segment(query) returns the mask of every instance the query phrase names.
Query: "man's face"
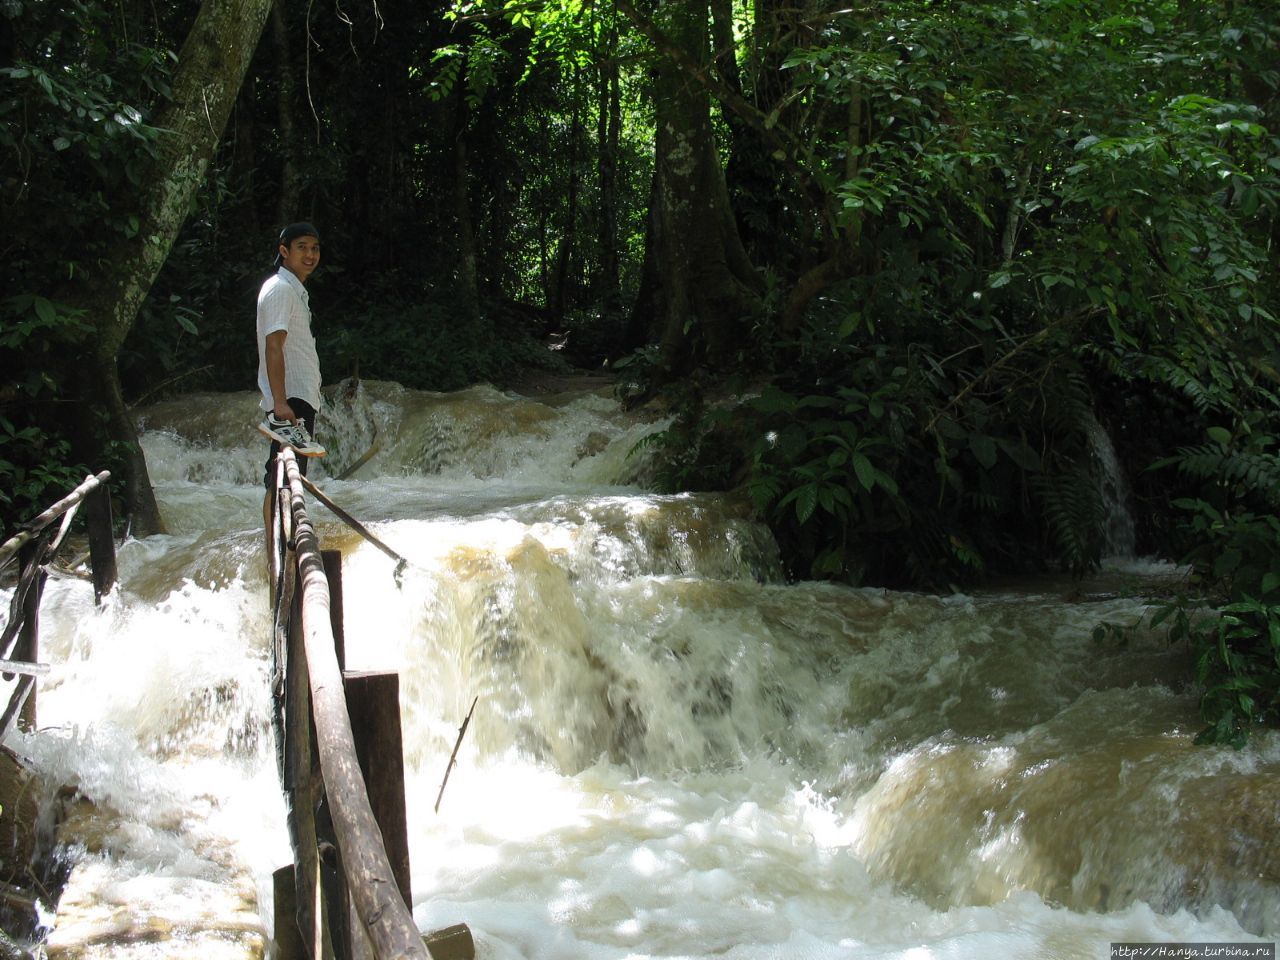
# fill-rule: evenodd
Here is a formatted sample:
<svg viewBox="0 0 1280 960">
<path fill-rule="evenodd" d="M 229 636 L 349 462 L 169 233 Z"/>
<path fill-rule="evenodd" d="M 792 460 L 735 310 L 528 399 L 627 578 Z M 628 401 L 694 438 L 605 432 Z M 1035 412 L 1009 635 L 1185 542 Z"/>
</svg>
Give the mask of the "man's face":
<svg viewBox="0 0 1280 960">
<path fill-rule="evenodd" d="M 312 235 L 294 238 L 289 245 L 281 244 L 279 250 L 283 266 L 305 283 L 320 261 L 320 240 Z"/>
</svg>

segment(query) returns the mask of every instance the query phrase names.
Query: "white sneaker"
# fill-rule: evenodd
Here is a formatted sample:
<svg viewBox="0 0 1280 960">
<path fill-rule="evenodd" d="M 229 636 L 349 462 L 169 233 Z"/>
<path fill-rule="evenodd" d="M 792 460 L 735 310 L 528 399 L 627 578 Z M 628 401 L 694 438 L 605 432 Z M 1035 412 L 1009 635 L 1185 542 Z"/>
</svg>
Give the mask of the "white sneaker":
<svg viewBox="0 0 1280 960">
<path fill-rule="evenodd" d="M 296 451 L 300 456 L 317 457 L 326 455 L 325 447 L 313 441 L 302 422 L 292 423 L 287 420 L 278 419 L 269 411 L 257 428 L 266 436 Z"/>
</svg>

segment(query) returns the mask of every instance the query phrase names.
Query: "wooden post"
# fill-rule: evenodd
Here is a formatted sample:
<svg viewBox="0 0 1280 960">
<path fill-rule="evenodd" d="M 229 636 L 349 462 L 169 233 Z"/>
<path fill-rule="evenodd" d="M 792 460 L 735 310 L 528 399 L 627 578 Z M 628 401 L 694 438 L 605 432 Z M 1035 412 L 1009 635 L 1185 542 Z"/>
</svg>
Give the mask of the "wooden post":
<svg viewBox="0 0 1280 960">
<path fill-rule="evenodd" d="M 286 709 L 285 787 L 289 797 L 289 819 L 295 856 L 296 924 L 308 958 L 332 957 L 332 949 L 325 934 L 321 904 L 320 861 L 317 845 L 315 814 L 317 785 L 310 703 L 310 686 L 300 619 L 301 591 L 294 594 L 288 634 Z"/>
<path fill-rule="evenodd" d="M 474 960 L 475 956 L 474 941 L 468 926 L 464 924 L 457 924 L 452 926 L 426 934 L 424 941 L 432 960 Z"/>
<path fill-rule="evenodd" d="M 297 917 L 297 901 L 294 866 L 289 865 L 273 872 L 273 937 L 275 948 L 274 956 L 279 960 L 306 960 L 306 949 L 299 932 Z"/>
<path fill-rule="evenodd" d="M 42 593 L 47 576 L 43 570 L 36 570 L 30 586 L 23 600 L 22 611 L 23 622 L 13 659 L 36 663 L 39 655 L 39 612 Z M 37 722 L 36 715 L 37 695 L 34 676 L 21 676 L 18 681 L 20 690 L 27 684 L 28 690 L 19 717 L 19 727 L 34 731 Z M 43 558 L 45 545 L 42 540 L 23 546 L 19 552 L 20 573 L 25 572 L 29 564 L 39 564 Z"/>
<path fill-rule="evenodd" d="M 347 872 L 335 843 L 334 849 L 337 855 L 337 872 L 332 884 L 326 882 L 326 905 L 329 910 L 330 935 L 335 947 L 335 953 L 347 960 L 376 960 L 371 943 L 352 899 L 347 879 Z M 340 671 L 345 668 L 345 640 L 341 551 L 336 550 L 321 550 L 320 555 L 330 594 L 330 624 L 333 636 L 335 657 Z M 326 825 L 322 839 L 334 843 L 332 820 L 326 818 Z"/>
<path fill-rule="evenodd" d="M 412 911 L 412 894 L 405 794 L 401 721 L 398 696 L 398 673 L 346 672 L 343 678 L 357 757 L 373 813 L 381 831 L 385 850 L 405 905 Z"/>
<path fill-rule="evenodd" d="M 113 523 L 109 489 L 105 484 L 101 484 L 88 494 L 85 500 L 91 571 L 96 603 L 100 603 L 116 582 L 118 573 L 113 532 Z"/>
<path fill-rule="evenodd" d="M 345 669 L 345 644 L 342 575 L 342 559 L 341 552 L 337 550 L 321 550 L 322 563 L 329 584 L 330 596 L 330 618 L 334 639 L 335 653 L 340 671 Z"/>
</svg>

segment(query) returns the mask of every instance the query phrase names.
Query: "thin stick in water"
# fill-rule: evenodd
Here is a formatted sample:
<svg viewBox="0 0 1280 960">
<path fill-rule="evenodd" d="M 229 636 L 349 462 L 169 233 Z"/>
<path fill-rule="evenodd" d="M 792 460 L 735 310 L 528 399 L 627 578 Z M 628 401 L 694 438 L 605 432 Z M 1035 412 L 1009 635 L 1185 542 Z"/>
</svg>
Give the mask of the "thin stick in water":
<svg viewBox="0 0 1280 960">
<path fill-rule="evenodd" d="M 438 813 L 443 794 L 451 772 L 456 762 L 456 757 L 479 697 L 476 696 L 461 726 L 442 781 L 435 805 L 434 810 Z"/>
</svg>

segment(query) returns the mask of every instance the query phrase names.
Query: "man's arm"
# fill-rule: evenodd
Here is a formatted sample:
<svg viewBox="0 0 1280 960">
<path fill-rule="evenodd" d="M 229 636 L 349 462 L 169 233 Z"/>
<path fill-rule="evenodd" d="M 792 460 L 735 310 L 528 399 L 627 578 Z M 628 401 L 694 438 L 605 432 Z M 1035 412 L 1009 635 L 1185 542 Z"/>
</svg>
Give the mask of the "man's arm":
<svg viewBox="0 0 1280 960">
<path fill-rule="evenodd" d="M 267 335 L 265 339 L 266 355 L 266 370 L 274 404 L 272 412 L 277 419 L 285 419 L 293 423 L 297 423 L 297 416 L 287 401 L 285 389 L 285 373 L 284 346 L 288 333 L 284 330 L 279 330 Z"/>
</svg>

